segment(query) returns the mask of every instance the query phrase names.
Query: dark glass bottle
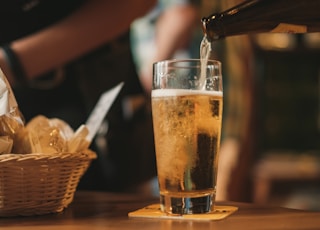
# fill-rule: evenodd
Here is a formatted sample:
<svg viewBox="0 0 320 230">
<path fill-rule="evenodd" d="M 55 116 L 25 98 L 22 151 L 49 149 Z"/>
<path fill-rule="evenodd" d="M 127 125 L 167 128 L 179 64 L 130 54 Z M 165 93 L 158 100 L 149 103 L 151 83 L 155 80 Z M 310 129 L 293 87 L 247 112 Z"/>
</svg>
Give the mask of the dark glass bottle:
<svg viewBox="0 0 320 230">
<path fill-rule="evenodd" d="M 229 36 L 247 34 L 253 33 L 272 32 L 300 33 L 315 32 L 320 32 L 320 0 L 247 0 L 221 13 L 214 14 L 208 17 L 202 19 L 204 32 L 206 34 L 209 41 L 217 40 Z"/>
</svg>

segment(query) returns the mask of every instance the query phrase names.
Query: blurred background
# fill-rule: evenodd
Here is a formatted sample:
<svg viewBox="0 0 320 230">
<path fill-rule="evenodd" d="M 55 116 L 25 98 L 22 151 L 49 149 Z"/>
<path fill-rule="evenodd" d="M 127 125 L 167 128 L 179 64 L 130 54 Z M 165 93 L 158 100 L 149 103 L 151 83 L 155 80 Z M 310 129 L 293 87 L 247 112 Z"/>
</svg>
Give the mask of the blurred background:
<svg viewBox="0 0 320 230">
<path fill-rule="evenodd" d="M 311 210 L 320 210 L 320 45 L 320 33 L 298 34 L 284 34 L 268 33 L 230 37 L 214 43 L 213 54 L 223 63 L 224 89 L 224 117 L 223 140 L 221 148 L 221 159 L 218 183 L 218 199 L 254 202 L 264 204 L 274 204 L 286 207 Z M 203 0 L 203 15 L 206 16 L 230 7 L 242 1 L 229 0 L 225 1 L 219 1 Z"/>
<path fill-rule="evenodd" d="M 287 34 L 263 34 L 254 36 L 252 42 L 254 47 L 256 74 L 256 93 L 258 100 L 256 104 L 256 114 L 257 120 L 255 132 L 259 135 L 257 146 L 257 157 L 253 170 L 253 200 L 261 203 L 269 201 L 282 204 L 286 206 L 307 209 L 320 209 L 320 163 L 319 159 L 320 143 L 320 46 L 320 33 L 314 33 L 297 35 Z"/>
</svg>

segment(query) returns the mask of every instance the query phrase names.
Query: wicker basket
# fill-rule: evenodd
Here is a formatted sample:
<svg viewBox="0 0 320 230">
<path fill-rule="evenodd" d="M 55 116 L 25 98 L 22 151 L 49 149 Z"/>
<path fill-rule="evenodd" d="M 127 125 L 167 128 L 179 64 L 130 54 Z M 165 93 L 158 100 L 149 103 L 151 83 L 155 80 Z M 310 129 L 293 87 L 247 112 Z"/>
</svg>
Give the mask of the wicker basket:
<svg viewBox="0 0 320 230">
<path fill-rule="evenodd" d="M 91 162 L 97 155 L 93 152 L 89 150 L 82 153 L 70 153 L 48 154 L 39 153 L 25 154 L 6 154 L 0 155 L 0 216 L 25 216 L 45 214 L 49 213 L 60 212 L 72 202 L 79 180 L 89 166 Z"/>
</svg>

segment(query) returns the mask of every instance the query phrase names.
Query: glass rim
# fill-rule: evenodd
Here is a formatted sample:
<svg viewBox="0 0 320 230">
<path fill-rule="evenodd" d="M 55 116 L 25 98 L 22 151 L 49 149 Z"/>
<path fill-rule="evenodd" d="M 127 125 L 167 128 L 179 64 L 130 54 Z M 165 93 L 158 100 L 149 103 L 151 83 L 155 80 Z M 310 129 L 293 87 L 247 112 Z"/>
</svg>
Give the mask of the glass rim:
<svg viewBox="0 0 320 230">
<path fill-rule="evenodd" d="M 159 65 L 168 64 L 181 63 L 186 62 L 184 63 L 190 62 L 190 63 L 194 62 L 201 63 L 201 59 L 199 58 L 185 58 L 183 59 L 168 59 L 160 61 L 154 62 L 153 64 L 154 66 Z M 221 66 L 221 61 L 214 59 L 208 59 L 208 64 L 216 64 L 220 66 Z"/>
</svg>

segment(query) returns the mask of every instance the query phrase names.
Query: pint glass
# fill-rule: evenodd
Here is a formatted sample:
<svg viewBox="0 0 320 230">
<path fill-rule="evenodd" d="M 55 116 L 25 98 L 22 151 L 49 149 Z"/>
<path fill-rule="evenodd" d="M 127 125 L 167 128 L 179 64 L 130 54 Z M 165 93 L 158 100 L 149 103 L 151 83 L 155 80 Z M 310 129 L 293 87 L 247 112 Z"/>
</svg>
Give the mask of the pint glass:
<svg viewBox="0 0 320 230">
<path fill-rule="evenodd" d="M 160 206 L 162 211 L 171 214 L 183 214 L 206 213 L 213 211 L 215 199 L 217 172 L 222 120 L 223 92 L 222 86 L 221 63 L 215 60 L 210 60 L 206 62 L 196 59 L 186 60 L 168 60 L 154 63 L 153 70 L 152 110 L 156 155 L 158 179 L 160 191 Z"/>
</svg>

